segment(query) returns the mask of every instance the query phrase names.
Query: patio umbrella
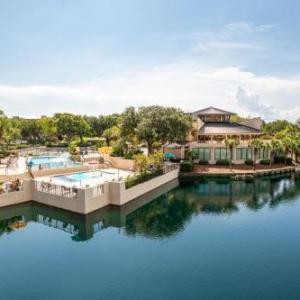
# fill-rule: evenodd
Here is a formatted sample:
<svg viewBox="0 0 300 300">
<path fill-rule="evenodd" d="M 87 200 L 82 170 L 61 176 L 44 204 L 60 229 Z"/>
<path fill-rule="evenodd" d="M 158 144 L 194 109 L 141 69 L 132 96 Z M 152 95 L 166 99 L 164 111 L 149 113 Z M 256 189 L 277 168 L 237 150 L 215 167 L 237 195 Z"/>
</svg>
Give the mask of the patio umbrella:
<svg viewBox="0 0 300 300">
<path fill-rule="evenodd" d="M 175 155 L 173 153 L 169 152 L 165 152 L 164 155 L 165 158 L 170 159 L 174 159 L 175 157 Z"/>
</svg>

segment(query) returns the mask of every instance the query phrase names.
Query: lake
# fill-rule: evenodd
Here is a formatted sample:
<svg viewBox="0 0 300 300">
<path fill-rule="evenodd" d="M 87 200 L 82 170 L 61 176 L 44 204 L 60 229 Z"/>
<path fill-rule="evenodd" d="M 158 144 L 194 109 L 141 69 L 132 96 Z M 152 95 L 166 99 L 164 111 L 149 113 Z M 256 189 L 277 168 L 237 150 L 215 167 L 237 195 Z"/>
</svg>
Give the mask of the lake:
<svg viewBox="0 0 300 300">
<path fill-rule="evenodd" d="M 123 207 L 107 207 L 86 216 L 76 214 L 30 202 L 25 204 L 0 209 L 0 299 L 194 299 L 300 299 L 300 176 L 292 175 L 258 179 L 249 182 L 214 179 L 177 184 L 176 182 L 169 184 L 160 196 L 146 196 Z"/>
</svg>

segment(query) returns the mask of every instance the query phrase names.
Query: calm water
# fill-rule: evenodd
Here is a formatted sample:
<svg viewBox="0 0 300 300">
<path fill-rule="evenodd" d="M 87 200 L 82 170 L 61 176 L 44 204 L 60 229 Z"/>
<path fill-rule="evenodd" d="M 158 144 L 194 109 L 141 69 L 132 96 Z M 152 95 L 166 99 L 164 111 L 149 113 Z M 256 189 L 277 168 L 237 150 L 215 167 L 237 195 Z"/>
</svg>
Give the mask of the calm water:
<svg viewBox="0 0 300 300">
<path fill-rule="evenodd" d="M 174 188 L 155 199 L 149 197 L 140 199 L 120 209 L 111 207 L 91 214 L 86 217 L 32 203 L 0 210 L 0 299 L 189 299 L 300 299 L 300 179 L 290 178 L 265 179 L 249 182 L 208 181 L 182 185 Z"/>
</svg>

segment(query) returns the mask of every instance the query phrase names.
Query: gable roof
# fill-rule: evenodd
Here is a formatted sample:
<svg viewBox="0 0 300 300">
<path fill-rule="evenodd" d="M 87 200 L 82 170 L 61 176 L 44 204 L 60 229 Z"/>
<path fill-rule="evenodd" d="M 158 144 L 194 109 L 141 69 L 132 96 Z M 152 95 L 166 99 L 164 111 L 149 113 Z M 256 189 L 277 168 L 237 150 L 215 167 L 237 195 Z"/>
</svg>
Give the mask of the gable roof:
<svg viewBox="0 0 300 300">
<path fill-rule="evenodd" d="M 193 113 L 195 115 L 225 115 L 223 114 L 230 115 L 235 115 L 235 113 L 231 112 L 216 108 L 212 106 L 211 106 L 204 109 L 199 110 Z"/>
</svg>

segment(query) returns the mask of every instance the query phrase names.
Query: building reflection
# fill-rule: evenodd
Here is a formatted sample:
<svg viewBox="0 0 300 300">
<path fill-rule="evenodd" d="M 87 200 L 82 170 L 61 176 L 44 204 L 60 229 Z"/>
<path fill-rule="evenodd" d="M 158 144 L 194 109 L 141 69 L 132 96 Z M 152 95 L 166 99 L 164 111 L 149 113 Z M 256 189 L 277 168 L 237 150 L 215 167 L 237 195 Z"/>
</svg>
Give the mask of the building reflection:
<svg viewBox="0 0 300 300">
<path fill-rule="evenodd" d="M 74 241 L 85 241 L 94 237 L 97 233 L 110 227 L 120 228 L 122 233 L 131 236 L 141 236 L 159 239 L 168 238 L 183 230 L 192 217 L 204 215 L 229 215 L 238 212 L 243 206 L 256 212 L 264 207 L 274 208 L 283 203 L 298 200 L 300 195 L 300 177 L 294 174 L 289 176 L 279 176 L 256 179 L 250 182 L 242 181 L 232 181 L 224 179 L 213 179 L 179 184 L 175 181 L 154 192 L 129 203 L 121 207 L 109 206 L 85 216 L 32 202 L 0 209 L 0 235 L 9 234 L 15 231 L 26 227 L 28 223 L 34 222 L 64 231 L 69 234 Z"/>
</svg>

